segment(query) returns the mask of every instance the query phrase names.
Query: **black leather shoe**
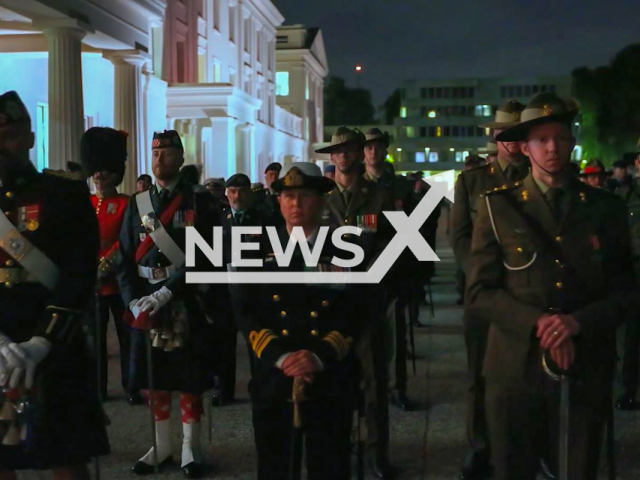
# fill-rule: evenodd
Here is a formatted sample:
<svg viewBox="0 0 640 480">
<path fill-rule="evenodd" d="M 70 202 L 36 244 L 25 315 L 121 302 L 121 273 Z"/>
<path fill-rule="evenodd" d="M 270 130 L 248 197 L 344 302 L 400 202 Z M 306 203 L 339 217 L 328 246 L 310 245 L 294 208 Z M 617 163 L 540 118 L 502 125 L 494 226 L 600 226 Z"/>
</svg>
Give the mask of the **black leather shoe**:
<svg viewBox="0 0 640 480">
<path fill-rule="evenodd" d="M 202 478 L 204 475 L 204 469 L 202 465 L 194 462 L 192 462 L 181 468 L 185 477 L 185 478 L 194 479 Z"/>
<path fill-rule="evenodd" d="M 138 460 L 132 468 L 132 472 L 137 475 L 146 475 L 154 473 L 154 466 Z M 173 464 L 173 459 L 171 456 L 159 463 L 159 469 L 161 470 L 165 467 Z"/>
<path fill-rule="evenodd" d="M 401 392 L 393 392 L 390 397 L 391 403 L 401 410 L 406 412 L 412 410 L 413 406 L 409 401 L 405 393 Z"/>
<path fill-rule="evenodd" d="M 625 393 L 618 398 L 616 402 L 616 408 L 620 410 L 627 411 L 640 410 L 640 402 L 637 401 L 634 394 L 629 393 Z"/>
<path fill-rule="evenodd" d="M 372 474 L 377 478 L 381 480 L 390 480 L 396 478 L 396 469 L 390 465 L 389 461 L 383 458 L 372 456 L 369 459 L 369 467 Z"/>
<path fill-rule="evenodd" d="M 127 398 L 127 402 L 130 406 L 134 406 L 141 405 L 145 402 L 140 394 L 141 393 L 132 393 L 134 394 L 129 394 Z"/>
</svg>

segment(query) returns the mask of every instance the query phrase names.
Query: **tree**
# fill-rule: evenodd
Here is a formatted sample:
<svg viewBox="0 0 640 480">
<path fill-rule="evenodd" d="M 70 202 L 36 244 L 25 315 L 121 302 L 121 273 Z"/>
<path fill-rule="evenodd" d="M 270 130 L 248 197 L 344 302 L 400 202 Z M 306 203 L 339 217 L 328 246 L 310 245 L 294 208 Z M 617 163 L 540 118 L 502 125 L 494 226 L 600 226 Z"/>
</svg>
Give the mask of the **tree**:
<svg viewBox="0 0 640 480">
<path fill-rule="evenodd" d="M 400 89 L 396 89 L 386 100 L 382 107 L 383 113 L 383 118 L 386 125 L 392 125 L 395 118 L 399 116 L 401 105 L 402 98 Z"/>
<path fill-rule="evenodd" d="M 581 105 L 581 118 L 580 137 L 583 148 L 583 156 L 588 159 L 599 159 L 608 165 L 621 158 L 624 153 L 635 150 L 637 141 L 640 136 L 640 44 L 633 44 L 620 51 L 608 65 L 592 69 L 585 67 L 574 70 L 573 75 L 575 83 L 576 95 Z"/>
<path fill-rule="evenodd" d="M 375 123 L 374 115 L 375 111 L 373 106 L 371 93 L 367 90 L 362 88 L 351 88 L 346 86 L 345 80 L 339 77 L 330 77 L 325 85 L 324 96 L 324 112 L 326 125 L 366 125 Z"/>
</svg>

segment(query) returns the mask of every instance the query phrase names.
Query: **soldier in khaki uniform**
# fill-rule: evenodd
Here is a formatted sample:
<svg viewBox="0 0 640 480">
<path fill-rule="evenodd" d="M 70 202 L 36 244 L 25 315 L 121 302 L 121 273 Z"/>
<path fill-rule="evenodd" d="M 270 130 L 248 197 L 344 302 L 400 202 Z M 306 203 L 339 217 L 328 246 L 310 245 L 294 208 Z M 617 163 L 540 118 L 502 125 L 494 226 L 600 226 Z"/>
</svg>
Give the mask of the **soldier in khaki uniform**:
<svg viewBox="0 0 640 480">
<path fill-rule="evenodd" d="M 498 141 L 519 141 L 521 150 L 531 161 L 531 172 L 523 181 L 497 188 L 486 194 L 478 204 L 478 213 L 473 232 L 467 295 L 469 312 L 473 317 L 491 322 L 483 371 L 486 381 L 486 411 L 496 480 L 534 480 L 540 468 L 540 459 L 544 458 L 550 471 L 557 475 L 559 385 L 543 372 L 541 359 L 544 352 L 551 364 L 570 372 L 569 479 L 574 480 L 596 479 L 604 420 L 610 398 L 616 359 L 614 330 L 627 316 L 632 301 L 633 271 L 627 259 L 631 256 L 625 209 L 619 199 L 605 191 L 579 183 L 569 169 L 570 155 L 576 143 L 570 128 L 578 109 L 551 93 L 544 93 L 534 98 L 521 114 L 521 122 L 498 135 Z"/>
<path fill-rule="evenodd" d="M 469 275 L 472 231 L 477 217 L 479 196 L 487 191 L 505 184 L 523 179 L 528 173 L 529 163 L 521 153 L 517 142 L 497 142 L 498 157 L 496 161 L 461 173 L 458 178 L 455 189 L 455 201 L 453 205 L 450 233 L 455 256 L 465 276 Z M 467 411 L 467 430 L 468 440 L 473 450 L 465 460 L 462 475 L 465 480 L 483 478 L 490 474 L 490 451 L 486 423 L 484 401 L 484 380 L 482 376 L 482 368 L 489 326 L 488 322 L 471 316 L 469 312 L 464 313 L 465 341 L 467 349 L 469 383 Z M 517 124 L 524 106 L 515 100 L 508 100 L 496 113 L 495 121 L 481 126 L 493 129 L 496 136 L 506 128 Z"/>
<path fill-rule="evenodd" d="M 617 408 L 624 410 L 640 410 L 640 402 L 637 401 L 636 396 L 640 380 L 640 319 L 637 312 L 633 312 L 627 322 L 626 326 L 622 372 L 623 376 L 624 392 L 616 401 Z M 640 176 L 621 183 L 614 193 L 627 205 L 634 269 L 636 274 L 636 278 L 640 278 Z M 640 174 L 640 152 L 628 156 L 634 158 L 635 167 Z"/>
<path fill-rule="evenodd" d="M 335 177 L 336 187 L 327 196 L 327 206 L 322 220 L 333 228 L 349 225 L 360 227 L 363 231 L 357 241 L 365 251 L 363 269 L 371 265 L 393 236 L 393 229 L 382 214 L 382 210 L 393 210 L 394 206 L 384 188 L 362 177 L 365 137 L 361 132 L 340 126 L 331 139 L 330 145 L 315 152 L 331 154 L 331 162 L 335 165 Z M 385 314 L 388 305 L 384 285 L 375 285 L 376 294 L 371 297 L 369 318 L 356 349 L 356 354 L 362 366 L 362 382 L 364 386 L 368 459 L 371 470 L 379 478 L 391 478 L 392 472 L 388 458 L 389 430 L 389 419 L 387 390 L 388 380 L 387 361 L 389 357 L 389 333 Z"/>
</svg>

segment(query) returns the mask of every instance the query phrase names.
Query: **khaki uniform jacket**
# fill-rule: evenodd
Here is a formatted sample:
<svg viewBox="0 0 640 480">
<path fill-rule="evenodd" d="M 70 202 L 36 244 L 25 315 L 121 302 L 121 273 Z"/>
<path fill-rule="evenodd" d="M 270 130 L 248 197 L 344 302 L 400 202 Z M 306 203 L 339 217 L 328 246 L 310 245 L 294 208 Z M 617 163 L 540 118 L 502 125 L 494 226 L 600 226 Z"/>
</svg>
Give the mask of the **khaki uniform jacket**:
<svg viewBox="0 0 640 480">
<path fill-rule="evenodd" d="M 540 344 L 534 332 L 538 318 L 553 309 L 575 316 L 581 327 L 580 335 L 575 338 L 577 376 L 584 378 L 592 377 L 596 381 L 615 367 L 615 329 L 628 317 L 625 313 L 633 299 L 633 271 L 631 267 L 629 233 L 625 209 L 619 199 L 604 190 L 593 188 L 575 181 L 565 190 L 562 220 L 558 221 L 530 173 L 525 180 L 486 195 L 478 203 L 478 214 L 473 233 L 468 284 L 469 310 L 491 323 L 483 372 L 485 377 L 500 382 L 523 378 L 530 360 L 541 361 L 537 353 Z"/>
<path fill-rule="evenodd" d="M 450 237 L 455 256 L 466 275 L 469 273 L 469 259 L 471 248 L 471 238 L 478 211 L 477 202 L 479 196 L 485 193 L 508 183 L 504 173 L 497 162 L 459 173 L 455 188 L 455 195 L 451 218 Z M 521 167 L 521 181 L 527 174 L 527 168 Z"/>
</svg>

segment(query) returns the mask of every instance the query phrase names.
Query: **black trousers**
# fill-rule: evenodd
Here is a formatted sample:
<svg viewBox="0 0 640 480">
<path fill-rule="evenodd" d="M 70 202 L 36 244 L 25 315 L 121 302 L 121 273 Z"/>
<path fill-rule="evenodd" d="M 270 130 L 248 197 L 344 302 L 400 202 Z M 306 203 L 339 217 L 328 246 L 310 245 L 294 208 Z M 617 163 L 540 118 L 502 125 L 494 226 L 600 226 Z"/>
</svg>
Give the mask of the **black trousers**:
<svg viewBox="0 0 640 480">
<path fill-rule="evenodd" d="M 624 343 L 623 364 L 622 370 L 623 380 L 623 384 L 626 392 L 635 395 L 638 389 L 640 381 L 640 315 L 635 311 L 631 317 L 627 319 L 626 326 Z"/>
<path fill-rule="evenodd" d="M 304 446 L 308 476 L 309 480 L 348 480 L 352 477 L 350 471 L 351 455 L 350 437 L 352 426 L 353 406 L 351 401 L 328 402 L 324 400 L 311 400 L 301 404 L 301 412 L 304 437 Z M 258 463 L 258 480 L 284 480 L 288 478 L 291 462 L 293 422 L 293 404 L 289 402 L 272 404 L 253 404 L 253 422 Z"/>
<path fill-rule="evenodd" d="M 98 308 L 94 307 L 87 319 L 88 333 L 88 340 L 90 348 L 94 355 L 97 356 L 95 349 L 97 334 L 100 353 L 100 391 L 103 396 L 107 394 L 108 374 L 107 328 L 110 311 L 113 316 L 119 344 L 121 379 L 123 389 L 128 392 L 130 353 L 130 332 L 129 328 L 123 321 L 123 317 L 125 310 L 124 304 L 120 295 L 111 295 L 107 296 L 97 296 Z M 96 313 L 98 317 L 99 331 L 97 330 L 96 319 Z"/>
<path fill-rule="evenodd" d="M 403 295 L 398 298 L 396 302 L 396 317 L 395 326 L 396 330 L 395 341 L 395 388 L 398 392 L 406 394 L 407 386 L 407 321 L 406 316 L 407 298 Z"/>
<path fill-rule="evenodd" d="M 217 365 L 215 370 L 219 379 L 219 387 L 224 401 L 230 401 L 235 398 L 236 376 L 236 351 L 238 331 L 235 321 L 232 320 L 215 328 L 221 341 L 217 358 Z"/>
</svg>

